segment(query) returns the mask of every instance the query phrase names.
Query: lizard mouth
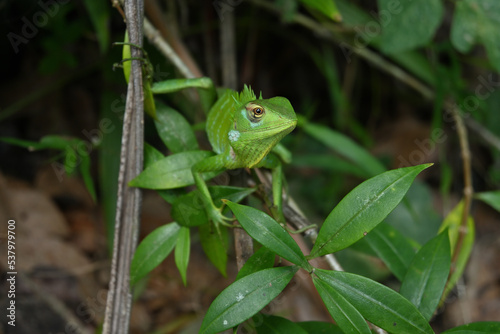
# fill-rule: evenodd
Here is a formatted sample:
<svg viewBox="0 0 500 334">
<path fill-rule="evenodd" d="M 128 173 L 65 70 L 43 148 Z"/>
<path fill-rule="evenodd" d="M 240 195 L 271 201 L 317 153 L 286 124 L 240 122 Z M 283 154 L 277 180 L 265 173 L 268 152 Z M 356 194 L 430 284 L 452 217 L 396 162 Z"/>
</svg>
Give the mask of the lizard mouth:
<svg viewBox="0 0 500 334">
<path fill-rule="evenodd" d="M 285 132 L 288 133 L 292 131 L 293 131 L 296 126 L 297 122 L 297 120 L 292 120 L 284 121 L 280 120 L 280 122 L 276 122 L 275 124 L 271 124 L 265 127 L 261 128 L 256 128 L 252 129 L 252 132 L 257 133 L 263 133 L 270 132 L 270 136 L 274 135 L 278 132 L 279 133 Z"/>
</svg>

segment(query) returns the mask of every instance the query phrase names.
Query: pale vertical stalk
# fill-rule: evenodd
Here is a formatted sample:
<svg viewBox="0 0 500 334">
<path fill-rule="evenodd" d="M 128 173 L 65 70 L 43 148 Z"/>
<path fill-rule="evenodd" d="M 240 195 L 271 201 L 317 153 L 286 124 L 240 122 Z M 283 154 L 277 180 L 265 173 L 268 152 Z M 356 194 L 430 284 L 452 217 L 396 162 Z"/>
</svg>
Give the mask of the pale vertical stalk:
<svg viewBox="0 0 500 334">
<path fill-rule="evenodd" d="M 143 165 L 143 119 L 144 115 L 142 65 L 141 60 L 132 60 L 131 73 L 128 87 L 123 127 L 122 144 L 120 159 L 120 164 L 116 212 L 114 241 L 110 283 L 106 307 L 103 329 L 102 334 L 112 334 L 116 333 L 125 334 L 129 332 L 129 326 L 132 297 L 130 285 L 130 266 L 137 242 L 140 220 L 141 191 L 137 188 L 129 188 L 127 184 L 141 172 Z M 130 42 L 136 45 L 142 46 L 143 9 L 143 0 L 126 0 L 124 6 Z M 142 50 L 131 46 L 131 54 L 134 59 L 140 59 L 142 55 Z"/>
</svg>

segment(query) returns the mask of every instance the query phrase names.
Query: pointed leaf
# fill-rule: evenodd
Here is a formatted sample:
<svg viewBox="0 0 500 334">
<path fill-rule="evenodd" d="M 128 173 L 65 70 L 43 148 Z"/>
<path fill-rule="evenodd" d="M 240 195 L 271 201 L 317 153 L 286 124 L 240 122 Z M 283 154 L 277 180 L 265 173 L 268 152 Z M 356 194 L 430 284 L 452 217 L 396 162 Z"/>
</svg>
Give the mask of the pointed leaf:
<svg viewBox="0 0 500 334">
<path fill-rule="evenodd" d="M 500 333 L 500 322 L 488 321 L 482 322 L 476 322 L 463 325 L 453 328 L 441 333 L 444 334 L 478 334 L 485 333 L 483 334 L 489 333 L 487 334 L 496 333 Z"/>
<path fill-rule="evenodd" d="M 184 188 L 181 188 L 177 189 L 168 189 L 156 190 L 156 191 L 167 203 L 172 204 L 178 197 L 186 194 L 186 189 Z"/>
<path fill-rule="evenodd" d="M 285 259 L 307 270 L 311 270 L 312 268 L 306 259 L 300 248 L 286 230 L 270 216 L 263 212 L 254 208 L 227 201 L 226 203 L 233 212 L 239 222 L 248 234 L 263 245 Z"/>
<path fill-rule="evenodd" d="M 49 135 L 41 138 L 39 142 L 30 141 L 9 137 L 0 137 L 0 141 L 19 146 L 24 147 L 31 151 L 43 149 L 52 149 L 65 150 L 69 146 L 76 146 L 81 140 L 77 139 L 67 138 L 59 136 L 53 135 Z"/>
<path fill-rule="evenodd" d="M 272 268 L 274 265 L 276 254 L 272 251 L 266 247 L 262 247 L 257 251 L 250 257 L 239 271 L 236 280 L 240 279 L 248 275 L 261 270 L 265 269 Z"/>
<path fill-rule="evenodd" d="M 387 266 L 396 277 L 401 281 L 404 277 L 411 262 L 415 254 L 415 250 L 411 242 L 398 231 L 391 226 L 385 223 L 381 223 L 369 233 L 364 239 L 360 240 L 366 242 L 373 251 Z"/>
<path fill-rule="evenodd" d="M 384 219 L 397 205 L 401 200 L 409 188 L 415 178 L 421 171 L 430 166 L 430 163 L 416 166 L 398 169 L 389 171 L 376 176 L 362 183 L 353 190 L 337 205 L 326 219 L 318 234 L 318 237 L 309 257 L 316 257 L 335 252 L 349 246 L 364 236 Z"/>
<path fill-rule="evenodd" d="M 256 330 L 258 334 L 280 334 L 284 333 L 295 334 L 309 334 L 304 329 L 297 324 L 285 318 L 271 315 L 267 315 L 262 317 L 263 321 L 256 326 Z"/>
<path fill-rule="evenodd" d="M 187 285 L 187 279 L 186 281 L 188 262 L 189 264 L 190 248 L 190 232 L 189 228 L 185 227 L 181 227 L 178 234 L 175 249 L 175 262 L 185 286 Z"/>
<path fill-rule="evenodd" d="M 65 149 L 64 152 L 65 155 L 64 160 L 64 166 L 65 170 L 68 175 L 72 175 L 75 171 L 78 164 L 78 160 L 79 158 L 76 151 L 73 147 L 68 145 Z"/>
<path fill-rule="evenodd" d="M 445 218 L 439 229 L 439 233 L 443 232 L 444 230 L 448 229 L 450 241 L 450 246 L 453 256 L 453 252 L 456 246 L 457 241 L 459 237 L 463 208 L 463 199 L 451 210 Z M 473 218 L 468 218 L 471 219 Z"/>
<path fill-rule="evenodd" d="M 338 159 L 338 157 L 332 155 L 316 154 L 302 154 L 298 156 L 295 156 L 291 162 L 292 166 L 307 167 L 324 170 L 329 172 L 353 175 L 362 179 L 368 176 L 369 177 L 365 171 L 356 164 L 345 160 Z"/>
<path fill-rule="evenodd" d="M 348 137 L 325 126 L 308 122 L 304 118 L 300 117 L 299 120 L 299 125 L 311 136 L 321 142 L 328 147 L 341 156 L 354 163 L 364 172 L 366 177 L 370 177 L 381 173 L 386 170 L 384 166 L 365 149 Z"/>
<path fill-rule="evenodd" d="M 130 275 L 131 285 L 133 285 L 157 266 L 167 257 L 174 247 L 176 242 L 180 227 L 176 222 L 164 225 L 156 229 L 143 239 L 143 240 L 138 246 L 135 252 L 131 265 Z"/>
<path fill-rule="evenodd" d="M 69 146 L 76 147 L 78 144 L 82 142 L 82 140 L 78 139 L 62 137 L 63 136 L 51 135 L 47 135 L 49 136 L 45 136 L 40 139 L 40 144 L 46 148 L 50 148 L 63 150 L 67 148 Z"/>
<path fill-rule="evenodd" d="M 108 26 L 109 22 L 110 12 L 110 8 L 109 4 L 99 0 L 85 0 L 84 3 L 89 14 L 90 18 L 95 30 L 101 53 L 105 54 L 108 49 L 109 45 L 110 35 L 110 30 Z"/>
<path fill-rule="evenodd" d="M 475 197 L 486 203 L 492 207 L 496 210 L 500 212 L 500 190 L 495 191 L 485 192 L 475 194 Z"/>
<path fill-rule="evenodd" d="M 344 333 L 361 333 L 370 334 L 371 332 L 366 322 L 363 317 L 349 301 L 348 301 L 331 286 L 321 279 L 314 276 L 313 281 L 316 288 L 327 308 L 332 317 L 342 330 Z"/>
<path fill-rule="evenodd" d="M 439 303 L 449 274 L 451 261 L 449 238 L 447 231 L 445 231 L 432 239 L 424 245 L 422 247 L 415 256 L 405 276 L 400 289 L 400 293 L 415 305 L 426 319 L 430 320 Z"/>
<path fill-rule="evenodd" d="M 335 21 L 341 21 L 342 19 L 341 15 L 338 9 L 337 8 L 334 0 L 299 0 L 306 6 L 314 9 L 317 10 L 329 18 Z"/>
<path fill-rule="evenodd" d="M 227 251 L 229 242 L 228 238 L 228 233 L 227 228 L 222 226 L 218 228 L 220 233 L 217 232 L 212 224 L 206 224 L 198 227 L 199 230 L 200 240 L 203 249 L 208 258 L 214 265 L 224 277 L 226 277 Z"/>
<path fill-rule="evenodd" d="M 206 334 L 217 333 L 233 327 L 250 318 L 268 304 L 272 300 L 281 293 L 299 268 L 294 266 L 292 267 L 280 267 L 262 270 L 236 281 L 220 293 L 209 308 L 202 323 L 199 333 Z"/>
<path fill-rule="evenodd" d="M 158 100 L 155 100 L 156 108 L 156 116 L 155 125 L 160 137 L 169 150 L 173 153 L 198 150 L 199 148 L 195 135 L 189 123 L 180 113 Z"/>
<path fill-rule="evenodd" d="M 207 151 L 191 151 L 173 154 L 157 161 L 147 168 L 135 178 L 129 182 L 129 186 L 151 189 L 169 189 L 178 188 L 194 184 L 194 180 L 192 175 L 191 168 L 194 164 L 204 159 L 213 155 L 213 152 Z M 205 180 L 209 179 L 220 173 L 218 172 L 211 172 L 202 174 Z"/>
<path fill-rule="evenodd" d="M 157 119 L 157 108 L 152 91 L 151 90 L 151 82 L 152 78 L 151 77 L 152 73 L 146 73 L 143 69 L 143 84 L 144 106 L 144 112 L 149 115 L 152 119 L 156 121 Z M 195 148 L 198 149 L 198 147 Z"/>
<path fill-rule="evenodd" d="M 80 162 L 79 169 L 83 179 L 85 186 L 88 191 L 94 202 L 96 202 L 97 198 L 96 197 L 96 193 L 93 179 L 91 173 L 90 168 L 91 170 L 91 163 L 89 154 L 85 154 L 80 156 Z"/>
<path fill-rule="evenodd" d="M 461 245 L 458 255 L 454 264 L 454 270 L 449 279 L 448 280 L 443 296 L 443 300 L 445 299 L 463 273 L 473 247 L 475 235 L 475 227 L 474 220 L 469 216 L 467 224 L 466 234 Z M 440 229 L 440 232 L 447 228 L 449 233 L 451 252 L 453 258 L 456 251 L 456 245 L 460 228 L 461 220 L 461 214 L 463 206 L 463 201 L 461 201 L 448 215 L 445 219 Z"/>
<path fill-rule="evenodd" d="M 35 150 L 49 148 L 48 145 L 41 143 L 42 142 L 29 141 L 16 138 L 8 137 L 0 137 L 0 141 L 14 145 L 15 145 L 27 148 L 30 152 Z"/>
<path fill-rule="evenodd" d="M 411 334 L 426 333 L 434 333 L 426 319 L 420 313 L 414 305 L 399 294 L 393 290 L 381 284 L 367 278 L 353 274 L 344 272 L 316 269 L 315 274 L 322 280 L 340 294 L 360 312 L 363 316 L 367 320 L 391 333 Z"/>
<path fill-rule="evenodd" d="M 150 166 L 154 163 L 166 157 L 158 150 L 152 146 L 145 142 L 144 145 L 144 168 L 146 168 Z"/>
<path fill-rule="evenodd" d="M 129 61 L 124 61 L 122 64 L 124 76 L 126 82 L 129 83 L 129 81 L 131 70 L 131 62 Z M 131 53 L 130 44 L 124 44 L 122 50 L 122 60 L 130 59 L 131 57 Z M 128 32 L 126 29 L 124 36 L 124 43 L 129 43 L 129 39 Z"/>
</svg>

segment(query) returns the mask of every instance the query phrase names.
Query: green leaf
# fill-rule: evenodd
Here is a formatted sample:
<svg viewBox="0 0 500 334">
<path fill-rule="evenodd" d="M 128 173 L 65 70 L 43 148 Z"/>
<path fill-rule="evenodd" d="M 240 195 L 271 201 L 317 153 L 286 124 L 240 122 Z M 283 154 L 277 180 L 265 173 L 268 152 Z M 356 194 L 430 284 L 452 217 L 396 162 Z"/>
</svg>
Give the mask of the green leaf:
<svg viewBox="0 0 500 334">
<path fill-rule="evenodd" d="M 260 270 L 271 268 L 273 267 L 276 255 L 273 251 L 270 250 L 266 247 L 262 247 L 258 250 L 250 257 L 239 271 L 237 275 L 236 280 L 240 279 L 248 275 L 256 272 Z"/>
<path fill-rule="evenodd" d="M 432 239 L 424 245 L 422 247 L 415 256 L 402 283 L 400 290 L 400 294 L 404 296 L 416 306 L 424 317 L 429 321 L 438 305 L 444 289 L 450 270 L 451 259 L 449 238 L 447 231 L 445 231 Z"/>
<path fill-rule="evenodd" d="M 199 147 L 192 129 L 189 123 L 180 113 L 158 100 L 155 100 L 156 106 L 156 116 L 155 125 L 160 137 L 168 149 L 173 153 L 177 153 L 187 151 L 192 151 L 199 150 Z"/>
<path fill-rule="evenodd" d="M 159 227 L 146 236 L 137 248 L 132 261 L 130 275 L 131 285 L 133 285 L 157 266 L 167 257 L 174 247 L 176 242 L 180 227 L 177 223 L 173 222 Z"/>
<path fill-rule="evenodd" d="M 129 186 L 151 189 L 169 189 L 178 188 L 193 184 L 194 180 L 192 175 L 191 168 L 194 164 L 204 159 L 213 155 L 213 152 L 207 151 L 191 151 L 189 152 L 183 152 L 170 155 L 162 159 L 157 161 L 147 168 L 135 178 L 129 182 Z M 211 172 L 202 174 L 205 180 L 209 179 L 217 175 L 220 172 Z"/>
<path fill-rule="evenodd" d="M 152 72 L 151 74 L 147 74 L 145 70 L 143 70 L 143 85 L 144 105 L 144 109 L 145 113 L 149 115 L 153 120 L 157 120 L 157 109 L 153 94 L 151 90 L 151 78 Z"/>
<path fill-rule="evenodd" d="M 210 306 L 203 320 L 199 333 L 206 334 L 217 333 L 233 327 L 250 318 L 268 304 L 272 300 L 281 293 L 299 268 L 294 266 L 292 267 L 279 267 L 262 270 L 236 281 L 220 293 Z"/>
<path fill-rule="evenodd" d="M 72 175 L 75 172 L 76 168 L 79 164 L 79 158 L 76 151 L 73 147 L 68 145 L 65 149 L 64 152 L 65 155 L 64 160 L 64 166 L 65 170 L 68 175 Z"/>
<path fill-rule="evenodd" d="M 399 1 L 396 6 L 394 0 L 378 0 L 379 14 L 379 20 L 382 27 L 381 44 L 381 48 L 384 53 L 397 53 L 413 49 L 428 44 L 432 39 L 436 30 L 440 25 L 444 10 L 441 0 L 421 0 L 417 1 L 405 0 Z M 421 20 L 425 17 L 425 23 Z"/>
<path fill-rule="evenodd" d="M 283 258 L 309 271 L 312 269 L 298 245 L 289 234 L 281 225 L 268 215 L 261 211 L 251 207 L 242 205 L 227 201 L 226 203 L 233 212 L 238 221 L 249 235 L 264 246 L 268 248 Z"/>
<path fill-rule="evenodd" d="M 189 264 L 190 248 L 190 229 L 186 227 L 181 227 L 178 234 L 176 243 L 175 248 L 175 262 L 185 286 L 187 285 L 187 279 L 186 281 L 188 262 Z"/>
<path fill-rule="evenodd" d="M 63 150 L 67 148 L 69 146 L 76 147 L 81 141 L 81 140 L 73 138 L 67 138 L 59 136 L 53 135 L 47 135 L 49 136 L 45 136 L 40 139 L 40 144 L 41 144 L 43 148 L 49 148 Z"/>
<path fill-rule="evenodd" d="M 341 329 L 346 333 L 360 333 L 371 334 L 370 330 L 362 315 L 357 311 L 355 307 L 331 286 L 326 282 L 316 276 L 313 279 L 314 284 L 327 308 L 329 312 Z"/>
<path fill-rule="evenodd" d="M 398 231 L 391 226 L 385 223 L 381 223 L 370 232 L 365 238 L 360 240 L 366 242 L 374 253 L 382 260 L 396 277 L 401 281 L 406 273 L 411 261 L 415 254 L 415 250 L 411 242 Z"/>
<path fill-rule="evenodd" d="M 381 284 L 364 277 L 349 273 L 344 272 L 316 269 L 315 274 L 323 281 L 341 295 L 359 311 L 363 317 L 374 324 L 391 333 L 411 334 L 426 333 L 434 333 L 426 319 L 420 313 L 414 305 L 399 294 L 393 290 Z"/>
<path fill-rule="evenodd" d="M 489 205 L 495 209 L 500 212 L 500 190 L 495 191 L 477 193 L 475 194 L 475 198 L 479 199 Z"/>
<path fill-rule="evenodd" d="M 176 221 L 182 226 L 190 227 L 203 225 L 209 222 L 205 209 L 201 194 L 198 189 L 197 189 L 186 194 L 180 196 L 174 199 L 172 203 L 171 214 L 172 218 Z"/>
<path fill-rule="evenodd" d="M 366 172 L 357 165 L 352 163 L 348 161 L 342 160 L 334 156 L 321 154 L 305 154 L 294 157 L 291 162 L 292 166 L 304 167 L 308 167 L 318 169 L 322 169 L 331 172 L 346 174 L 350 174 L 356 176 L 360 178 L 364 178 L 367 176 Z"/>
<path fill-rule="evenodd" d="M 418 244 L 418 248 L 425 243 L 438 234 L 439 225 L 441 224 L 442 218 L 435 209 L 435 204 L 432 197 L 432 193 L 430 187 L 417 178 L 412 184 L 405 196 L 401 204 L 396 207 L 387 217 L 384 221 L 393 227 L 406 237 L 416 241 Z"/>
<path fill-rule="evenodd" d="M 500 36 L 497 31 L 500 31 L 500 2 L 496 0 L 459 0 L 456 3 L 454 16 L 451 29 L 451 39 L 452 43 L 456 49 L 464 53 L 469 51 L 475 43 L 480 43 L 484 45 L 490 61 L 497 71 L 500 71 Z"/>
<path fill-rule="evenodd" d="M 49 148 L 44 145 L 38 142 L 23 140 L 15 138 L 9 137 L 2 137 L 1 136 L 0 141 L 10 144 L 27 148 L 30 151 L 47 148 Z"/>
<path fill-rule="evenodd" d="M 219 233 L 216 232 L 212 224 L 205 224 L 198 227 L 199 230 L 200 240 L 203 249 L 208 258 L 225 278 L 227 276 L 226 272 L 227 256 L 227 250 L 229 242 L 228 239 L 229 238 L 227 228 L 223 227 L 224 226 L 219 227 Z"/>
<path fill-rule="evenodd" d="M 337 325 L 330 323 L 326 322 L 314 321 L 307 321 L 303 322 L 298 322 L 297 324 L 307 331 L 308 333 L 313 334 L 344 334 L 344 333 Z"/>
<path fill-rule="evenodd" d="M 187 194 L 177 197 L 172 204 L 171 217 L 182 226 L 197 226 L 208 223 L 208 218 L 205 209 L 201 194 L 198 189 Z M 209 186 L 208 188 L 215 205 L 218 207 L 222 206 L 222 199 L 226 199 L 235 202 L 239 202 L 254 191 L 254 188 L 246 188 L 227 186 Z"/>
<path fill-rule="evenodd" d="M 152 146 L 145 142 L 144 145 L 144 168 L 146 168 L 150 166 L 154 163 L 166 157 L 158 150 Z"/>
<path fill-rule="evenodd" d="M 81 161 L 80 159 L 79 169 L 83 179 L 85 185 L 88 191 L 94 202 L 96 202 L 97 198 L 96 197 L 96 193 L 93 179 L 91 173 L 90 169 L 91 167 L 91 163 L 90 158 L 88 154 L 84 154 L 80 156 Z"/>
<path fill-rule="evenodd" d="M 342 20 L 342 17 L 336 5 L 334 0 L 300 0 L 304 5 L 313 9 L 317 10 L 329 18 L 333 20 L 338 22 Z"/>
<path fill-rule="evenodd" d="M 384 219 L 397 205 L 401 200 L 417 175 L 432 164 L 421 165 L 388 171 L 363 182 L 342 199 L 340 203 L 335 207 L 326 219 L 318 234 L 318 237 L 311 252 L 310 258 L 321 256 L 346 248 L 364 236 Z"/>
<path fill-rule="evenodd" d="M 65 150 L 69 146 L 75 143 L 75 139 L 69 139 L 58 136 L 48 135 L 50 136 L 45 136 L 41 138 L 39 142 L 29 141 L 8 137 L 4 137 L 0 138 L 0 141 L 19 146 L 24 147 L 31 151 L 43 149 L 52 149 Z"/>
<path fill-rule="evenodd" d="M 109 3 L 99 0 L 85 0 L 84 3 L 86 8 L 88 12 L 96 33 L 99 44 L 100 49 L 103 54 L 106 52 L 109 46 L 110 34 L 110 30 L 108 26 L 109 16 Z"/>
<path fill-rule="evenodd" d="M 172 93 L 177 92 L 183 89 L 190 88 L 200 88 L 208 90 L 213 90 L 214 87 L 211 79 L 207 77 L 198 77 L 200 78 L 176 79 L 171 79 L 159 82 L 155 82 L 152 86 L 152 90 L 153 94 L 161 94 Z"/>
<path fill-rule="evenodd" d="M 123 62 L 122 62 L 124 77 L 127 83 L 129 83 L 129 81 L 131 70 L 131 62 L 126 60 L 131 58 L 131 54 L 130 45 L 128 44 L 124 44 L 122 48 L 122 58 Z M 128 31 L 126 30 L 125 29 L 124 39 L 124 43 L 129 43 Z"/>
<path fill-rule="evenodd" d="M 186 194 L 186 190 L 183 188 L 179 189 L 170 189 L 156 190 L 156 191 L 164 200 L 170 204 L 174 204 L 173 203 L 178 197 Z"/>
<path fill-rule="evenodd" d="M 333 150 L 334 151 L 341 156 L 354 163 L 365 173 L 365 177 L 370 177 L 386 171 L 384 166 L 366 150 L 351 139 L 339 132 L 334 131 L 327 127 L 322 125 L 307 122 L 303 117 L 299 117 L 299 125 L 311 136 Z"/>
<path fill-rule="evenodd" d="M 462 216 L 463 208 L 463 199 L 451 210 L 445 218 L 440 227 L 438 233 L 442 233 L 444 230 L 448 229 L 449 233 L 451 253 L 453 254 L 459 236 Z"/>
<path fill-rule="evenodd" d="M 482 322 L 476 322 L 463 325 L 450 329 L 441 334 L 447 334 L 451 333 L 456 334 L 474 334 L 489 333 L 487 334 L 494 333 L 500 333 L 500 322 L 486 321 Z"/>
<path fill-rule="evenodd" d="M 475 233 L 475 227 L 473 219 L 469 215 L 467 223 L 467 233 L 464 238 L 454 264 L 454 270 L 451 276 L 448 280 L 443 296 L 443 300 L 445 299 L 463 273 L 471 252 L 474 241 Z M 463 207 L 463 200 L 457 204 L 457 205 L 447 216 L 440 227 L 439 232 L 440 233 L 447 229 L 450 241 L 451 254 L 452 258 L 455 256 L 457 241 L 459 237 Z"/>
<path fill-rule="evenodd" d="M 285 318 L 271 315 L 267 317 L 267 315 L 263 317 L 263 321 L 256 328 L 257 334 L 280 334 L 284 333 L 295 334 L 309 334 L 304 329 L 297 324 Z"/>
</svg>

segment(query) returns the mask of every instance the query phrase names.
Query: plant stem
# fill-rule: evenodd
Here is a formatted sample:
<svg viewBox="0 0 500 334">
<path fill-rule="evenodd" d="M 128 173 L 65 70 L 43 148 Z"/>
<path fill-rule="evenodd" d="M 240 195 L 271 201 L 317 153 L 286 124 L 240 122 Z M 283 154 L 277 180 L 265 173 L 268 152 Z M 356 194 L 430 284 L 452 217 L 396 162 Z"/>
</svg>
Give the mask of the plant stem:
<svg viewBox="0 0 500 334">
<path fill-rule="evenodd" d="M 129 188 L 128 183 L 142 171 L 143 165 L 144 125 L 144 104 L 142 70 L 142 62 L 138 59 L 142 57 L 141 49 L 135 47 L 131 48 L 132 63 L 125 108 L 118 180 L 118 191 L 116 207 L 114 242 L 110 282 L 102 334 L 120 333 L 127 334 L 129 329 L 132 296 L 130 284 L 130 266 L 136 248 L 139 230 L 142 194 L 140 188 Z M 144 7 L 143 0 L 125 0 L 125 8 L 127 28 L 131 43 L 142 47 L 143 35 L 143 23 Z"/>
<path fill-rule="evenodd" d="M 451 274 L 455 269 L 455 265 L 459 255 L 465 237 L 468 232 L 467 227 L 467 222 L 469 217 L 473 194 L 473 192 L 471 162 L 471 155 L 469 147 L 467 129 L 465 125 L 459 109 L 448 101 L 447 105 L 447 109 L 453 116 L 457 129 L 457 134 L 459 138 L 463 168 L 463 180 L 464 184 L 463 193 L 463 207 L 458 237 L 456 245 L 453 251 L 453 255 L 451 263 Z"/>
</svg>

